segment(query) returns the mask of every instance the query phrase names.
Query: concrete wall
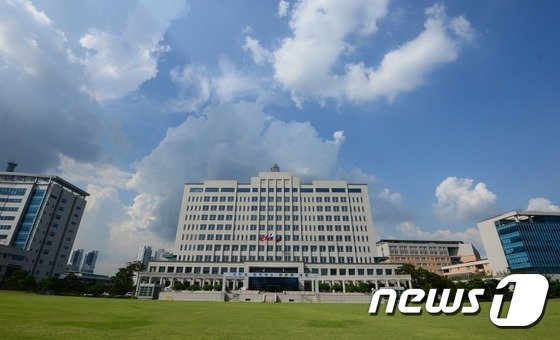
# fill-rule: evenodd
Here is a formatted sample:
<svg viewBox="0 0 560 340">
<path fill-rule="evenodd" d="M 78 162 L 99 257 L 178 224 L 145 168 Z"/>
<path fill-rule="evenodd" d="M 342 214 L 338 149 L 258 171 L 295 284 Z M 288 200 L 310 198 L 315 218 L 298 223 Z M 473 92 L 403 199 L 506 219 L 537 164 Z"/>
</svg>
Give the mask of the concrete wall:
<svg viewBox="0 0 560 340">
<path fill-rule="evenodd" d="M 243 302 L 267 302 L 272 303 L 276 302 L 289 303 L 357 303 L 370 304 L 372 295 L 365 293 L 325 293 L 297 292 L 269 293 L 261 293 L 257 291 L 233 291 L 225 293 L 221 292 L 205 291 L 180 291 L 178 292 L 161 292 L 159 295 L 159 300 L 176 301 L 220 301 Z"/>
<path fill-rule="evenodd" d="M 160 292 L 159 296 L 159 300 L 174 301 L 221 301 L 221 302 L 225 301 L 225 293 L 221 292 L 211 291 L 178 291 L 176 292 Z"/>
</svg>

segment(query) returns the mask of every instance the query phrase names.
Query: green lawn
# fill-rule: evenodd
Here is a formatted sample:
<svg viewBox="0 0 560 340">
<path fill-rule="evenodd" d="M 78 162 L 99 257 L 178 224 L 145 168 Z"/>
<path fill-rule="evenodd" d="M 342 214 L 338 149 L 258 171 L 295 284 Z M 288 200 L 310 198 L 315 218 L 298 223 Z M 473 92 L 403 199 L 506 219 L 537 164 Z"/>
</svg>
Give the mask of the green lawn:
<svg viewBox="0 0 560 340">
<path fill-rule="evenodd" d="M 0 338 L 5 339 L 37 337 L 44 338 L 90 338 L 94 337 L 161 338 L 337 338 L 459 338 L 463 339 L 480 338 L 557 338 L 560 333 L 560 300 L 549 301 L 545 316 L 537 325 L 529 329 L 499 329 L 490 322 L 488 315 L 490 304 L 482 304 L 482 312 L 476 316 L 432 316 L 425 313 L 421 316 L 386 315 L 368 316 L 368 305 L 350 304 L 286 304 L 151 301 L 116 299 L 49 296 L 0 291 L 0 309 L 1 313 Z"/>
</svg>

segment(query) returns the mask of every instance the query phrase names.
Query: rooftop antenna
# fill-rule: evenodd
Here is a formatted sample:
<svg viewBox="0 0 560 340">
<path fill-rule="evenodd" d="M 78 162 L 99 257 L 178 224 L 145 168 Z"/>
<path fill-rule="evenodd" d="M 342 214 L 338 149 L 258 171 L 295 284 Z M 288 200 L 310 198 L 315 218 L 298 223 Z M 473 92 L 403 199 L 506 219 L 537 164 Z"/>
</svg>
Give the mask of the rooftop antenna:
<svg viewBox="0 0 560 340">
<path fill-rule="evenodd" d="M 8 162 L 5 170 L 7 172 L 14 172 L 15 168 L 17 167 L 18 163 L 13 161 L 9 161 L 11 162 Z"/>
<path fill-rule="evenodd" d="M 271 168 L 270 170 L 273 172 L 280 172 L 280 168 L 277 163 L 274 163 L 274 164 Z"/>
</svg>

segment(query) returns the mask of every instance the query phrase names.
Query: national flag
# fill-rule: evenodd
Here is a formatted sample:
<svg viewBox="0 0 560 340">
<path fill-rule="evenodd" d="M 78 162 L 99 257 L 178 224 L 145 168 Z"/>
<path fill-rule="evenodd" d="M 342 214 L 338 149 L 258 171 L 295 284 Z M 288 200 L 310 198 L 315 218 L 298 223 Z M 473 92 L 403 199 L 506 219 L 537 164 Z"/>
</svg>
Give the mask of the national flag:
<svg viewBox="0 0 560 340">
<path fill-rule="evenodd" d="M 275 238 L 275 234 L 274 233 L 270 233 L 268 236 L 268 240 L 274 240 Z"/>
<path fill-rule="evenodd" d="M 266 241 L 268 240 L 268 236 L 266 235 L 259 235 L 259 241 L 264 242 L 262 241 Z"/>
<path fill-rule="evenodd" d="M 282 237 L 281 236 L 277 236 L 276 238 L 276 242 L 280 242 L 282 239 Z"/>
</svg>

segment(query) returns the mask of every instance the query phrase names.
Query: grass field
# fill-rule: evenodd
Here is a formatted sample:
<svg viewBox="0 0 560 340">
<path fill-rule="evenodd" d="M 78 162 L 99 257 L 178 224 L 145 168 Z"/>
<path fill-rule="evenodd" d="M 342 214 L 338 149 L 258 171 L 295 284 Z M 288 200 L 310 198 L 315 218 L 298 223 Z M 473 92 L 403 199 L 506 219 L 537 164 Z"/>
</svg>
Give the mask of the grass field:
<svg viewBox="0 0 560 340">
<path fill-rule="evenodd" d="M 96 337 L 111 338 L 166 338 L 322 338 L 460 338 L 464 339 L 481 338 L 557 338 L 560 333 L 560 300 L 549 301 L 545 315 L 537 325 L 529 329 L 501 329 L 494 326 L 488 318 L 490 304 L 482 304 L 482 312 L 475 316 L 464 316 L 460 314 L 453 316 L 432 316 L 425 313 L 421 316 L 386 315 L 368 316 L 368 305 L 352 304 L 284 304 L 196 302 L 146 301 L 135 300 L 50 296 L 0 291 L 0 308 L 1 314 L 0 339 L 39 337 L 44 338 L 91 338 Z"/>
</svg>

